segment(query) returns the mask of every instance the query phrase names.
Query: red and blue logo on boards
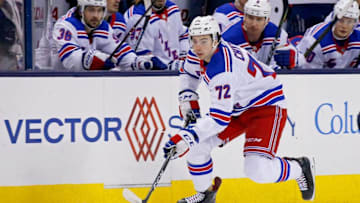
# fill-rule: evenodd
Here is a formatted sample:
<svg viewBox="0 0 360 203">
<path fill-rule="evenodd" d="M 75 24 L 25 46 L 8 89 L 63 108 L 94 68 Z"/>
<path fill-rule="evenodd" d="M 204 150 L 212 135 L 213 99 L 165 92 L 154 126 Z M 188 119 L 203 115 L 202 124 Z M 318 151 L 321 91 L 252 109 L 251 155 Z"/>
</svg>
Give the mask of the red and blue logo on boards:
<svg viewBox="0 0 360 203">
<path fill-rule="evenodd" d="M 150 101 L 145 97 L 142 101 L 137 97 L 130 114 L 128 121 L 126 125 L 125 130 L 127 136 L 132 150 L 137 161 L 139 161 L 142 156 L 145 162 L 149 156 L 153 162 L 154 160 L 159 148 L 166 129 L 164 122 L 154 97 L 151 98 Z"/>
</svg>

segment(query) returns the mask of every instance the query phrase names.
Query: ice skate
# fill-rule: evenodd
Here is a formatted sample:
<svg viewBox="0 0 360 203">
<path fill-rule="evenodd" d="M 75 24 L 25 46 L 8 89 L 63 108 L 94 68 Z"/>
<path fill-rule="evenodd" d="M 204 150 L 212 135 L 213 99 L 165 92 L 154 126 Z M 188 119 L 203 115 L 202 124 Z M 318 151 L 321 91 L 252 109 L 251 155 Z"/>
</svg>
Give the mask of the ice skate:
<svg viewBox="0 0 360 203">
<path fill-rule="evenodd" d="M 217 177 L 215 177 L 214 181 L 214 185 L 212 185 L 212 189 L 204 192 L 199 192 L 193 195 L 182 199 L 177 202 L 178 203 L 215 203 L 216 201 L 216 194 L 221 184 L 221 178 Z"/>
<path fill-rule="evenodd" d="M 300 190 L 302 194 L 302 198 L 305 200 L 313 200 L 315 196 L 315 181 L 314 166 L 307 157 L 294 158 L 290 158 L 286 157 L 285 159 L 297 161 L 301 167 L 302 169 L 302 175 L 298 178 L 296 180 L 298 184 Z"/>
</svg>

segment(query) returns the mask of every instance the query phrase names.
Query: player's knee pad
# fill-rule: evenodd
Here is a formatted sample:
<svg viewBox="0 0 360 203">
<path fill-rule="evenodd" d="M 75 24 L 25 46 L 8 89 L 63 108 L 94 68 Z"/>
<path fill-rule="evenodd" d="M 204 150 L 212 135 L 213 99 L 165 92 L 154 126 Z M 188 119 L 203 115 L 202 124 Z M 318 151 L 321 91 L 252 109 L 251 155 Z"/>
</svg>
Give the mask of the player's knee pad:
<svg viewBox="0 0 360 203">
<path fill-rule="evenodd" d="M 255 182 L 260 183 L 268 183 L 273 181 L 273 176 L 272 172 L 273 164 L 273 160 L 263 156 L 253 155 L 249 155 L 245 157 L 244 171 L 246 176 Z"/>
</svg>

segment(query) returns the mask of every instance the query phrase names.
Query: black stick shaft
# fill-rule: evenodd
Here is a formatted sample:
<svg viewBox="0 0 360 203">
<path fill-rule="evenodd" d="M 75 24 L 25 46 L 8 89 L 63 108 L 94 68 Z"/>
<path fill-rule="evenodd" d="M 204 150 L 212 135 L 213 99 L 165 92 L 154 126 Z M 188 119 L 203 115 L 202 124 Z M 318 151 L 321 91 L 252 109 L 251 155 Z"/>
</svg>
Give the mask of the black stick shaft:
<svg viewBox="0 0 360 203">
<path fill-rule="evenodd" d="M 276 33 L 274 41 L 272 43 L 270 52 L 267 59 L 266 64 L 269 65 L 270 63 L 275 50 L 277 41 L 280 36 L 282 30 L 282 26 L 287 17 L 288 12 L 288 8 L 289 8 L 287 3 L 283 3 L 283 5 L 285 9 L 284 14 L 283 14 L 279 24 L 278 27 L 278 29 Z"/>
<path fill-rule="evenodd" d="M 177 148 L 173 148 L 170 152 L 159 171 L 151 187 L 151 188 L 146 197 L 143 201 L 142 199 L 142 203 L 147 203 L 147 202 L 149 199 L 152 193 L 159 182 L 165 170 L 166 169 L 171 158 L 175 152 L 175 149 Z"/>
<path fill-rule="evenodd" d="M 151 6 L 150 4 L 149 8 L 147 8 L 145 12 L 135 24 L 132 28 L 132 29 L 128 30 L 130 31 L 128 32 L 120 43 L 111 54 L 109 57 L 109 59 L 111 59 L 117 51 L 127 39 L 129 37 L 130 33 L 133 28 L 136 28 L 137 26 L 142 20 L 150 10 L 151 8 L 152 10 L 153 1 L 151 1 Z"/>
</svg>

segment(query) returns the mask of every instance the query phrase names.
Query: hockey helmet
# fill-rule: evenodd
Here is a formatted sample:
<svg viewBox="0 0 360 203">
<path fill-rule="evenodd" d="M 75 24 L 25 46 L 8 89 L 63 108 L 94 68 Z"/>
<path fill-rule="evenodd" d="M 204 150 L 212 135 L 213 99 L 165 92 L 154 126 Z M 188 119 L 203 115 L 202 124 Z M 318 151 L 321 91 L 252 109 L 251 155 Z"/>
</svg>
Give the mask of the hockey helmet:
<svg viewBox="0 0 360 203">
<path fill-rule="evenodd" d="M 271 6 L 268 0 L 248 0 L 245 4 L 244 9 L 244 13 L 249 15 L 261 17 L 266 17 L 264 18 L 268 19 L 270 18 L 271 10 Z"/>
<path fill-rule="evenodd" d="M 80 11 L 82 15 L 82 20 L 84 24 L 83 14 L 86 6 L 96 6 L 103 7 L 104 9 L 103 19 L 102 17 L 103 20 L 107 14 L 107 0 L 78 0 L 78 5 L 80 9 Z"/>
<path fill-rule="evenodd" d="M 220 30 L 219 26 L 217 22 L 213 17 L 209 15 L 210 16 L 197 16 L 192 22 L 189 28 L 189 33 L 190 37 L 195 36 L 204 35 L 208 35 L 209 33 L 212 37 L 214 42 L 215 40 L 220 41 Z"/>
<path fill-rule="evenodd" d="M 346 9 L 346 5 L 348 2 L 348 0 L 341 0 L 337 2 L 334 7 L 334 12 L 337 16 L 338 20 L 339 19 L 343 17 L 345 17 L 352 18 L 358 20 L 359 16 L 359 6 L 357 2 L 355 1 L 352 2 L 345 12 L 344 13 L 344 9 Z"/>
</svg>

